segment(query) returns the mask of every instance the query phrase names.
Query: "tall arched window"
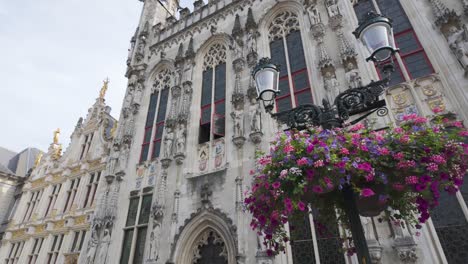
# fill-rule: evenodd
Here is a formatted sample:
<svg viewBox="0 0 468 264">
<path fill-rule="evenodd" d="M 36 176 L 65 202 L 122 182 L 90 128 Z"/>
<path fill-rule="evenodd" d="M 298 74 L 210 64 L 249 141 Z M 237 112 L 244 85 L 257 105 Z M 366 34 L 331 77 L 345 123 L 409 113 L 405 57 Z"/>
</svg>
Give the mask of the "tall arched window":
<svg viewBox="0 0 468 264">
<path fill-rule="evenodd" d="M 288 110 L 297 106 L 313 102 L 312 101 L 311 88 L 305 59 L 298 18 L 295 13 L 288 11 L 284 11 L 275 17 L 269 27 L 269 37 L 272 62 L 280 66 L 280 74 L 279 85 L 280 93 L 277 97 L 276 102 L 277 112 Z"/>
<path fill-rule="evenodd" d="M 147 115 L 145 126 L 144 137 L 140 158 L 140 162 L 146 161 L 149 158 L 150 150 L 151 149 L 151 158 L 153 159 L 159 157 L 163 132 L 164 128 L 169 93 L 169 89 L 172 83 L 172 75 L 170 69 L 163 69 L 157 73 L 155 79 L 153 87 L 154 91 L 151 95 Z M 152 147 L 150 148 L 152 138 L 153 138 Z"/>
<path fill-rule="evenodd" d="M 200 122 L 199 141 L 200 144 L 218 138 L 223 137 L 225 133 L 225 118 L 226 64 L 226 46 L 222 44 L 213 44 L 210 48 L 204 58 L 202 81 L 201 112 Z"/>
</svg>

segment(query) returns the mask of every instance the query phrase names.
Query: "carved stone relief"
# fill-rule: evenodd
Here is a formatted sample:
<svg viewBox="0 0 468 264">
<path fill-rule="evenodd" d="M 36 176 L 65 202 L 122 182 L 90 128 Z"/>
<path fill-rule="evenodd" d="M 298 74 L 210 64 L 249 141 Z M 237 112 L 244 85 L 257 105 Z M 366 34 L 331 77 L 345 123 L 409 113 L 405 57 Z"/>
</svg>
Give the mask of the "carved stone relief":
<svg viewBox="0 0 468 264">
<path fill-rule="evenodd" d="M 433 113 L 433 109 L 438 108 L 443 111 L 448 111 L 450 110 L 446 103 L 445 96 L 441 93 L 442 89 L 442 85 L 437 75 L 431 75 L 429 76 L 423 77 L 415 80 L 414 85 L 415 90 L 422 102 L 424 107 L 423 111 L 427 113 Z"/>
<path fill-rule="evenodd" d="M 275 18 L 270 25 L 268 30 L 269 34 L 269 40 L 272 41 L 286 36 L 290 33 L 294 31 L 300 30 L 300 28 L 298 18 L 296 14 L 292 12 L 288 11 L 284 11 L 275 17 Z"/>
<path fill-rule="evenodd" d="M 392 112 L 397 124 L 403 121 L 403 116 L 410 114 L 419 114 L 419 110 L 415 104 L 415 101 L 413 96 L 408 85 L 399 85 L 387 91 L 387 101 L 390 102 L 390 108 Z"/>
<path fill-rule="evenodd" d="M 456 26 L 451 26 L 449 30 L 449 34 L 447 40 L 450 48 L 453 52 L 458 60 L 465 71 L 465 76 L 468 76 L 468 28 L 466 24 L 460 28 L 454 27 Z"/>
<path fill-rule="evenodd" d="M 329 17 L 329 25 L 334 29 L 341 27 L 342 22 L 343 18 L 339 7 L 338 0 L 326 0 L 325 5 L 326 6 Z"/>
<path fill-rule="evenodd" d="M 221 237 L 217 232 L 210 228 L 207 228 L 199 237 L 193 247 L 191 251 L 193 252 L 193 256 L 191 262 L 192 263 L 196 264 L 201 259 L 204 257 L 201 251 L 204 247 L 209 246 L 219 246 L 221 252 L 219 253 L 219 257 L 224 258 L 227 264 L 228 258 L 228 256 L 224 241 Z"/>
<path fill-rule="evenodd" d="M 162 205 L 155 203 L 152 207 L 151 215 L 152 221 L 152 227 L 150 235 L 150 240 L 148 256 L 148 260 L 151 261 L 158 261 L 159 259 L 160 242 L 161 238 L 162 226 L 162 222 L 164 214 L 164 208 Z"/>
<path fill-rule="evenodd" d="M 174 132 L 172 127 L 170 127 L 166 126 L 166 129 L 164 137 L 164 158 L 169 159 L 171 158 L 174 145 Z"/>
</svg>

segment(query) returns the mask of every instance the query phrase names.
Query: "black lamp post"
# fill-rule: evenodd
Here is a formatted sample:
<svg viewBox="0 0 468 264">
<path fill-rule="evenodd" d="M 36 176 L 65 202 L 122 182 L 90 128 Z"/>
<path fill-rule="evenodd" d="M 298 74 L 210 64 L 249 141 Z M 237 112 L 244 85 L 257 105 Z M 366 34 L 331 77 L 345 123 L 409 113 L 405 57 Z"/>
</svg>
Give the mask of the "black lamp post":
<svg viewBox="0 0 468 264">
<path fill-rule="evenodd" d="M 366 60 L 373 60 L 383 71 L 388 76 L 380 81 L 372 82 L 366 86 L 346 90 L 337 96 L 332 104 L 324 98 L 322 106 L 310 104 L 301 105 L 293 109 L 277 113 L 272 113 L 276 96 L 279 92 L 278 84 L 279 74 L 278 67 L 272 63 L 269 58 L 262 58 L 252 72 L 256 85 L 258 100 L 262 101 L 267 112 L 280 122 L 284 123 L 291 129 L 305 129 L 308 125 L 319 126 L 328 129 L 342 127 L 351 116 L 362 114 L 359 118 L 355 119 L 348 124 L 355 124 L 375 112 L 380 116 L 385 116 L 388 112 L 385 101 L 378 98 L 385 90 L 390 80 L 390 75 L 394 68 L 392 55 L 398 51 L 395 46 L 391 20 L 381 15 L 369 12 L 353 34 L 365 45 L 371 55 Z M 354 244 L 356 248 L 359 264 L 371 264 L 370 256 L 356 203 L 356 195 L 350 186 L 344 186 L 342 193 L 346 204 L 345 211 L 349 218 Z"/>
</svg>

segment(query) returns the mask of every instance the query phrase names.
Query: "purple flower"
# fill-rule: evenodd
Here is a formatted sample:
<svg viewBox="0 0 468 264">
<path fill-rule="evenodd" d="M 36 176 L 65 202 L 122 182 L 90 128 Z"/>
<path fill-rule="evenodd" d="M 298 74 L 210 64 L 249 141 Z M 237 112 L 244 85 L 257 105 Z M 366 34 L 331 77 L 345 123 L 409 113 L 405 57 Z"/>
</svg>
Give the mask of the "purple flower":
<svg viewBox="0 0 468 264">
<path fill-rule="evenodd" d="M 418 192 L 420 192 L 426 189 L 426 184 L 416 184 L 415 186 L 415 190 Z"/>
<path fill-rule="evenodd" d="M 422 184 L 425 184 L 431 181 L 431 177 L 427 175 L 424 175 L 419 178 L 419 182 Z"/>
</svg>

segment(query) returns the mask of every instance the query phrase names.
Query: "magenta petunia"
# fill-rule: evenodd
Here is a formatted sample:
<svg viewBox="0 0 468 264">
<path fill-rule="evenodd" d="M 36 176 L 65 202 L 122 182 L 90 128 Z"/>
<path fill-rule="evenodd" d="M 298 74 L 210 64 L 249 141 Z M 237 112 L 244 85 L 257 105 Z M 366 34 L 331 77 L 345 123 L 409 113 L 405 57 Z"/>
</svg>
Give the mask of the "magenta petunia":
<svg viewBox="0 0 468 264">
<path fill-rule="evenodd" d="M 301 201 L 299 201 L 297 205 L 299 210 L 302 211 L 304 211 L 306 207 L 306 205 Z"/>
<path fill-rule="evenodd" d="M 361 191 L 360 195 L 363 197 L 369 197 L 375 195 L 374 191 L 372 189 L 368 188 L 363 188 Z"/>
<path fill-rule="evenodd" d="M 272 185 L 273 188 L 275 189 L 279 189 L 281 185 L 280 182 L 274 182 Z"/>
<path fill-rule="evenodd" d="M 321 186 L 317 185 L 316 185 L 312 187 L 312 191 L 316 193 L 321 193 L 323 192 L 323 188 Z"/>
</svg>

